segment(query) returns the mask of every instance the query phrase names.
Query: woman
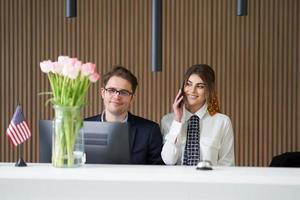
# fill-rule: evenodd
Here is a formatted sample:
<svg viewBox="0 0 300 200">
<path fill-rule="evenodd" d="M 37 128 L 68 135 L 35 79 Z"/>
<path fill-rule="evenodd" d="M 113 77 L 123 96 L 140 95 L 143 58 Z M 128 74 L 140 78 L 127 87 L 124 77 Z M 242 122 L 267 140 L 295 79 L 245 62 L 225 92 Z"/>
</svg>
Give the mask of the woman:
<svg viewBox="0 0 300 200">
<path fill-rule="evenodd" d="M 210 161 L 212 165 L 234 166 L 234 151 L 233 130 L 229 117 L 220 113 L 219 105 L 216 97 L 215 88 L 215 75 L 213 69 L 207 65 L 203 64 L 198 64 L 190 67 L 185 74 L 183 87 L 178 93 L 173 104 L 173 113 L 170 113 L 164 116 L 161 121 L 162 131 L 165 141 L 161 155 L 166 165 L 172 165 L 176 164 L 183 165 L 197 165 L 198 162 L 202 160 Z"/>
</svg>

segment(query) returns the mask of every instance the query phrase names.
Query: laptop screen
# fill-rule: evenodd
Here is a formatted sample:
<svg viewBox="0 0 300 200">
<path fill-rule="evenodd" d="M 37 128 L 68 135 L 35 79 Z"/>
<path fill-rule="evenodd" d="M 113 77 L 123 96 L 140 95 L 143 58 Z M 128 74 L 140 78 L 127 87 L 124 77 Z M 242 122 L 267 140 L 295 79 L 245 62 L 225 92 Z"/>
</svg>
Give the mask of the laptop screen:
<svg viewBox="0 0 300 200">
<path fill-rule="evenodd" d="M 85 121 L 83 129 L 84 133 L 84 146 L 86 157 L 86 163 L 111 164 L 130 164 L 129 135 L 128 127 L 127 123 L 96 122 L 89 121 Z M 52 147 L 52 136 L 53 122 L 50 120 L 39 120 L 39 142 L 40 146 L 39 151 L 39 162 L 44 163 L 51 163 Z"/>
</svg>

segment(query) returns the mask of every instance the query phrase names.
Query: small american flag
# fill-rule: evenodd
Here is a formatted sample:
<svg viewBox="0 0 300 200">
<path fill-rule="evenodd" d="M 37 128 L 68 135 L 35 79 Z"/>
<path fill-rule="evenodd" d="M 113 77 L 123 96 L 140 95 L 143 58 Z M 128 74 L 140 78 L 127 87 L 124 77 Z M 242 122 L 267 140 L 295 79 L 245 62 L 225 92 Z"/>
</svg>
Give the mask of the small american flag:
<svg viewBox="0 0 300 200">
<path fill-rule="evenodd" d="M 22 111 L 21 106 L 17 106 L 16 110 L 10 123 L 6 133 L 7 135 L 10 139 L 12 143 L 16 146 L 22 143 L 31 137 L 31 132 L 28 125 L 25 120 Z"/>
</svg>

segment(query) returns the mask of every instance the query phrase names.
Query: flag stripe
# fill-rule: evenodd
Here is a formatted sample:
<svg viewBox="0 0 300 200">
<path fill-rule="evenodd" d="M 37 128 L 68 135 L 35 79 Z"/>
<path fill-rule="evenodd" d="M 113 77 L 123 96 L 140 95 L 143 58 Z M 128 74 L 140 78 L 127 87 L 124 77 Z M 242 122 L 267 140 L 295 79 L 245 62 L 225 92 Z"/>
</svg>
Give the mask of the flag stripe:
<svg viewBox="0 0 300 200">
<path fill-rule="evenodd" d="M 26 131 L 23 127 L 21 122 L 19 125 L 17 125 L 18 128 L 22 134 L 23 137 L 24 135 L 24 140 L 26 140 L 28 138 L 27 135 Z"/>
<path fill-rule="evenodd" d="M 13 133 L 17 136 L 21 143 L 24 141 L 24 140 L 21 134 L 14 124 L 12 122 L 11 124 L 11 128 L 13 129 L 11 129 Z"/>
<path fill-rule="evenodd" d="M 18 136 L 14 131 L 13 127 L 10 125 L 9 128 L 11 135 L 12 136 L 13 136 L 15 140 L 16 140 L 19 145 L 21 142 Z"/>
<path fill-rule="evenodd" d="M 25 133 L 26 141 L 29 137 L 29 135 L 26 129 L 25 128 L 25 124 L 22 122 L 20 125 L 21 129 L 22 128 L 24 135 Z"/>
<path fill-rule="evenodd" d="M 26 121 L 23 122 L 25 123 L 22 123 L 27 131 L 28 135 L 28 139 L 31 135 L 31 132 L 29 127 Z"/>
<path fill-rule="evenodd" d="M 27 130 L 24 128 L 23 123 L 23 122 L 18 125 L 18 126 L 21 130 L 22 129 L 23 134 L 24 134 L 25 139 L 26 141 L 29 137 L 28 136 Z"/>
<path fill-rule="evenodd" d="M 22 129 L 19 125 L 13 125 L 15 130 L 17 131 L 15 132 L 18 132 L 22 139 L 22 142 L 26 140 L 26 138 L 25 134 Z"/>
<path fill-rule="evenodd" d="M 19 145 L 18 144 L 14 138 L 11 134 L 10 130 L 8 128 L 7 132 L 7 136 L 8 135 L 10 140 L 14 145 L 15 146 Z"/>
<path fill-rule="evenodd" d="M 17 145 L 21 143 L 21 142 L 17 136 L 10 130 L 12 129 L 8 130 L 10 131 L 10 135 L 13 140 L 14 138 L 14 142 L 15 141 Z"/>
</svg>

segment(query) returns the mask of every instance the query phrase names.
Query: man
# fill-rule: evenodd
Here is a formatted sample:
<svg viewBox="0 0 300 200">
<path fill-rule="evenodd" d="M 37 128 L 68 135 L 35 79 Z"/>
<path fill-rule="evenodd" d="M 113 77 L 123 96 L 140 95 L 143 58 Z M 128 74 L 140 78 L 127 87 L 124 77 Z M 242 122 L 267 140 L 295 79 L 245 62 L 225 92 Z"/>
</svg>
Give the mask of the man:
<svg viewBox="0 0 300 200">
<path fill-rule="evenodd" d="M 101 90 L 101 94 L 104 104 L 105 109 L 101 114 L 85 119 L 87 121 L 96 121 L 119 122 L 129 123 L 129 138 L 131 158 L 131 164 L 164 164 L 161 158 L 162 140 L 162 136 L 158 124 L 154 122 L 134 115 L 129 112 L 130 106 L 134 99 L 134 95 L 138 84 L 136 77 L 128 70 L 121 66 L 117 66 L 105 75 L 103 80 L 104 86 Z"/>
</svg>

